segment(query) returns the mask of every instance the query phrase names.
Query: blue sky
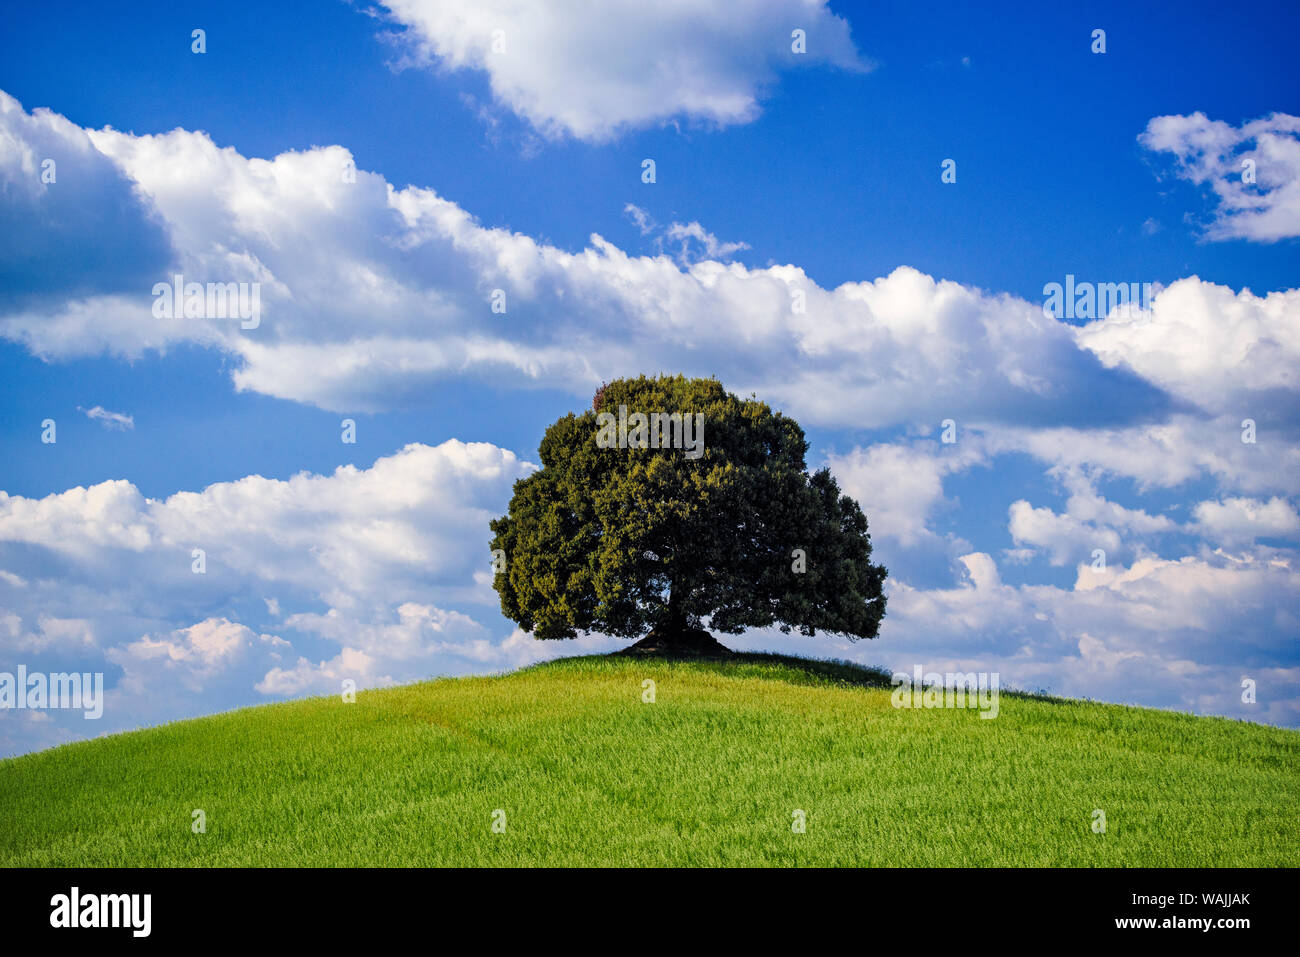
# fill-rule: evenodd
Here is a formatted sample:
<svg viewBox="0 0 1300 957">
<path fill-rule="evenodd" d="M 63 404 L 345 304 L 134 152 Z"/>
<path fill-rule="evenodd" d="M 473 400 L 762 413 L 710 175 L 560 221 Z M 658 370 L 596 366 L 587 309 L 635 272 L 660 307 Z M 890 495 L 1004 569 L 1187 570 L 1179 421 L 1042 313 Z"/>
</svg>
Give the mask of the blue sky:
<svg viewBox="0 0 1300 957">
<path fill-rule="evenodd" d="M 104 718 L 0 711 L 0 753 L 288 696 L 515 666 L 548 654 L 615 647 L 602 638 L 542 648 L 499 615 L 482 560 L 488 530 L 550 421 L 585 404 L 601 378 L 664 371 L 714 375 L 795 415 L 810 433 L 812 464 L 828 464 L 868 511 L 878 558 L 892 569 L 890 618 L 875 643 L 753 634 L 735 642 L 888 664 L 1000 670 L 1006 684 L 1300 726 L 1297 358 L 1300 353 L 1300 116 L 1295 6 L 1151 5 L 999 5 L 995 10 L 760 0 L 733 5 L 618 5 L 580 16 L 565 5 L 441 4 L 399 0 L 391 4 L 134 4 L 128 13 L 53 4 L 9 10 L 0 42 L 0 308 L 0 668 L 103 671 L 111 693 Z M 262 283 L 262 324 L 155 319 L 151 286 L 181 270 L 189 280 Z M 1045 283 L 1081 280 L 1154 284 L 1155 304 L 1141 314 L 1079 319 L 1042 316 Z M 357 421 L 357 443 L 340 442 L 341 419 Z M 510 302 L 505 316 L 486 306 L 497 287 Z M 208 555 L 203 577 L 189 569 L 193 547 Z M 1241 442 L 1243 418 L 1258 422 L 1257 442 Z M 791 30 L 806 31 L 807 53 L 791 52 Z M 44 419 L 57 421 L 57 442 L 40 442 Z M 1257 181 L 1241 183 L 1241 160 L 1256 162 Z M 957 423 L 957 442 L 939 441 L 945 418 Z M 956 160 L 956 183 L 941 182 L 943 160 Z M 357 182 L 337 175 L 350 156 Z"/>
</svg>

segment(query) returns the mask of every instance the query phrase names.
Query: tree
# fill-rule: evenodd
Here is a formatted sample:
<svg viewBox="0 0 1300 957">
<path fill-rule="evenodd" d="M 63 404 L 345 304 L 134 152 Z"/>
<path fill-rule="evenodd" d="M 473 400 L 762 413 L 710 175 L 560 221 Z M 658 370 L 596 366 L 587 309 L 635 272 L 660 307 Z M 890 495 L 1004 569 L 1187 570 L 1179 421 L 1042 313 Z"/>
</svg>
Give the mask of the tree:
<svg viewBox="0 0 1300 957">
<path fill-rule="evenodd" d="M 867 520 L 856 501 L 841 494 L 829 470 L 806 473 L 807 442 L 799 424 L 756 399 L 739 400 L 716 380 L 678 376 L 616 380 L 597 391 L 591 411 L 563 417 L 546 430 L 539 451 L 543 468 L 516 482 L 507 515 L 492 522 L 492 550 L 501 549 L 506 559 L 494 580 L 504 614 L 540 639 L 570 638 L 589 630 L 633 639 L 649 633 L 659 646 L 682 647 L 700 639 L 703 619 L 715 630 L 730 633 L 774 625 L 810 636 L 821 630 L 859 639 L 876 637 L 885 609 L 885 567 L 872 564 Z"/>
</svg>

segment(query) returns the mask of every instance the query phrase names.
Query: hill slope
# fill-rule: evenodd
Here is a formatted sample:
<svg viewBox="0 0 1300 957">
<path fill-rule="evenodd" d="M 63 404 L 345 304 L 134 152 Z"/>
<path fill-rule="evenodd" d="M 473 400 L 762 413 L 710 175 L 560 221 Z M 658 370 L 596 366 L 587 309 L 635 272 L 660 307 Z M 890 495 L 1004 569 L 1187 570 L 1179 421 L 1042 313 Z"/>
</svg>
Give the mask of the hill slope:
<svg viewBox="0 0 1300 957">
<path fill-rule="evenodd" d="M 998 718 L 982 721 L 974 710 L 896 710 L 878 672 L 790 658 L 751 655 L 725 663 L 572 658 L 497 677 L 442 680 L 360 694 L 352 705 L 333 697 L 259 707 L 71 745 L 0 762 L 0 864 L 9 865 L 1174 865 L 1291 865 L 1300 842 L 1300 732 L 1135 708 L 1003 694 Z M 206 812 L 207 833 L 191 833 L 192 810 Z M 656 682 L 656 702 L 641 701 L 646 678 Z M 1105 811 L 1106 833 L 1092 831 L 1095 808 Z M 806 812 L 806 833 L 792 832 L 795 810 Z M 505 832 L 491 830 L 496 810 L 505 811 Z"/>
</svg>

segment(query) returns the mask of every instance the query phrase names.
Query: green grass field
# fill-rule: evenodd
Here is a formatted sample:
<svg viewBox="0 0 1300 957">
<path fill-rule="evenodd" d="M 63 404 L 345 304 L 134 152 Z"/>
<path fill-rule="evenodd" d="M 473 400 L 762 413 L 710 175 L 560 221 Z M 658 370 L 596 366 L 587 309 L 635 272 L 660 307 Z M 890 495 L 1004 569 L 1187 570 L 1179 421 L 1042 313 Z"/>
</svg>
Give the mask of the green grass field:
<svg viewBox="0 0 1300 957">
<path fill-rule="evenodd" d="M 337 696 L 259 707 L 75 744 L 0 762 L 0 864 L 48 866 L 407 865 L 1154 865 L 1295 865 L 1300 844 L 1300 732 L 1137 708 L 1003 694 L 997 719 L 981 720 L 975 710 L 896 710 L 878 672 L 799 659 L 751 655 L 728 663 L 652 661 L 605 657 L 572 658 L 497 677 L 440 680 L 359 694 L 351 705 Z M 206 812 L 207 833 L 192 833 L 192 810 Z M 646 677 L 656 682 L 656 702 L 641 701 Z M 1105 811 L 1106 833 L 1092 831 L 1094 808 Z M 795 809 L 806 813 L 806 832 L 792 831 Z M 491 829 L 496 810 L 505 811 L 504 833 Z"/>
</svg>

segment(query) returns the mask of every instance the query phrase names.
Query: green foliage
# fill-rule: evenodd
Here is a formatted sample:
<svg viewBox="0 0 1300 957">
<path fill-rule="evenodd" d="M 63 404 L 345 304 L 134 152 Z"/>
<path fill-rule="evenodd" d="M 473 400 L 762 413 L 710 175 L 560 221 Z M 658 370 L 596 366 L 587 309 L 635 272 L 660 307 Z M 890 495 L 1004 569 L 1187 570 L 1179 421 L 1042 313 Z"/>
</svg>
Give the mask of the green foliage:
<svg viewBox="0 0 1300 957">
<path fill-rule="evenodd" d="M 517 482 L 507 515 L 492 522 L 492 548 L 505 551 L 506 570 L 494 578 L 504 614 L 540 639 L 567 638 L 588 630 L 635 638 L 652 628 L 696 628 L 705 617 L 711 629 L 729 633 L 773 625 L 811 635 L 821 630 L 859 638 L 875 638 L 885 610 L 884 567 L 872 564 L 867 521 L 856 501 L 843 495 L 827 469 L 809 476 L 804 462 L 808 445 L 800 425 L 759 401 L 738 399 L 715 380 L 678 377 L 621 379 L 601 387 L 591 411 L 566 415 L 548 429 L 540 445 L 541 470 Z M 601 448 L 597 442 L 599 413 L 616 415 L 621 405 L 632 413 L 703 414 L 704 448 L 699 458 L 688 457 L 682 448 Z M 795 548 L 803 551 L 806 571 L 795 572 Z"/>
<path fill-rule="evenodd" d="M 995 721 L 964 709 L 893 709 L 886 675 L 846 666 L 756 654 L 720 663 L 593 657 L 568 659 L 501 676 L 453 679 L 361 692 L 350 705 L 338 695 L 253 708 L 69 745 L 0 762 L 0 866 L 859 866 L 1288 867 L 1300 842 L 1300 735 L 1297 731 L 1139 708 L 1003 694 Z M 190 830 L 194 808 L 206 811 L 207 833 Z M 806 811 L 807 833 L 792 833 L 793 810 Z M 1094 808 L 1106 812 L 1107 833 L 1091 831 Z M 655 704 L 642 702 L 644 680 L 657 683 Z M 506 813 L 505 833 L 490 830 L 497 808 Z"/>
</svg>

